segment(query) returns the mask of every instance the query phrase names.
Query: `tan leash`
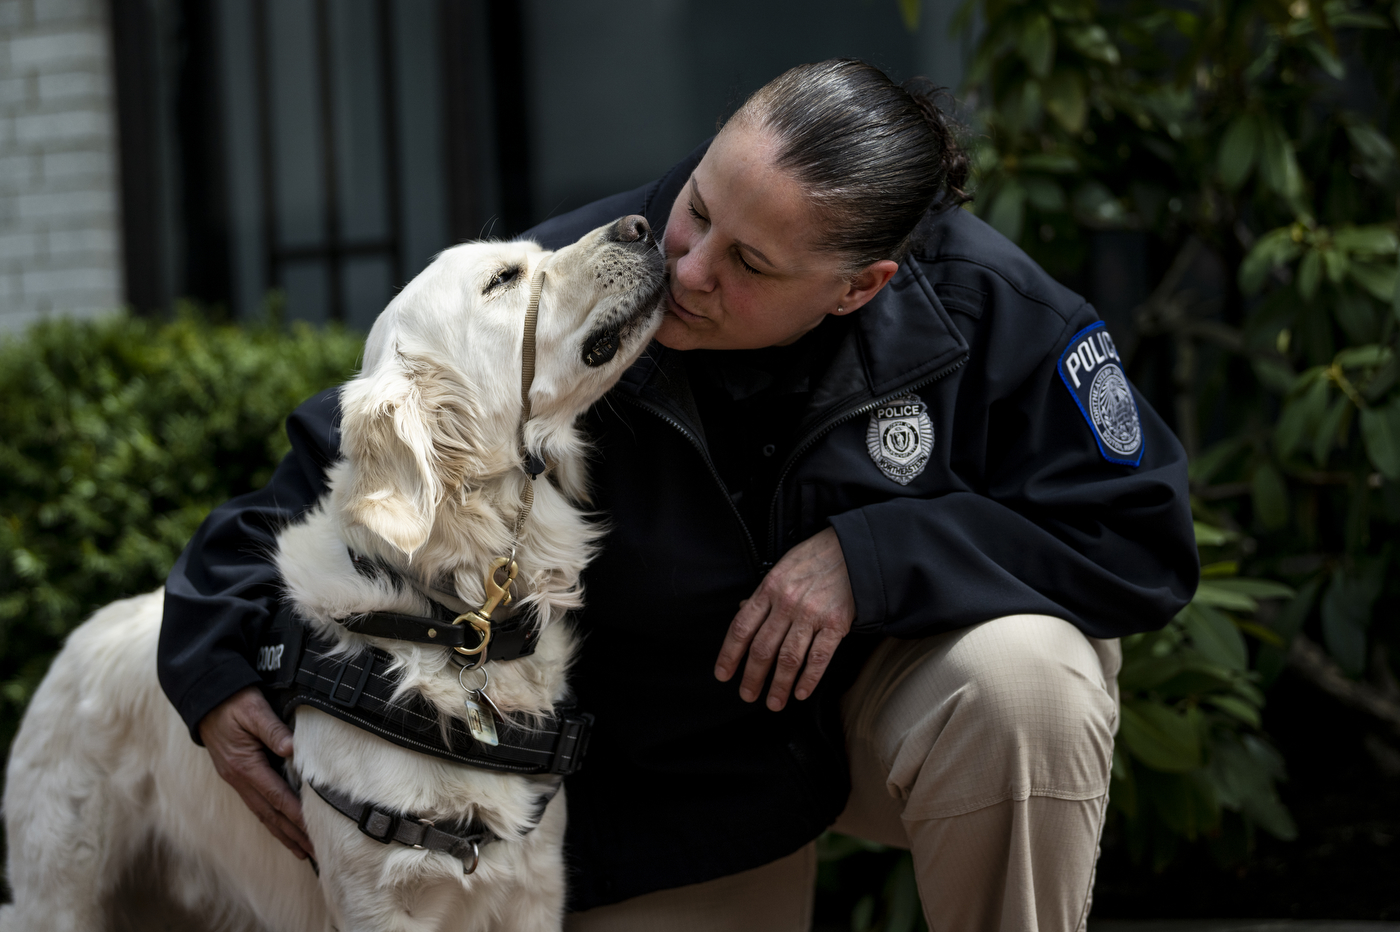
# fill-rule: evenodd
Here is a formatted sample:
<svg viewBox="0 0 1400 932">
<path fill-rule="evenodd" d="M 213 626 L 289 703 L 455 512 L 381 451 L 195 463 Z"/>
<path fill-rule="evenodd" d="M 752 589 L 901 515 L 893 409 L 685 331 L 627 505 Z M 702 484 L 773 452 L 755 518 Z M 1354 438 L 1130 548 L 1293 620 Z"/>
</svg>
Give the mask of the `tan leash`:
<svg viewBox="0 0 1400 932">
<path fill-rule="evenodd" d="M 522 380 L 521 391 L 522 413 L 519 425 L 519 445 L 522 469 L 530 479 L 523 491 L 513 531 L 511 555 L 495 558 L 485 572 L 484 583 L 486 598 L 480 608 L 461 614 L 453 622 L 454 626 L 466 622 L 480 634 L 481 642 L 472 648 L 454 647 L 455 651 L 465 656 L 480 658 L 466 669 L 471 669 L 483 663 L 491 637 L 491 615 L 500 606 L 509 605 L 512 600 L 511 588 L 517 577 L 516 549 L 533 504 L 535 479 L 545 471 L 546 463 L 525 448 L 525 427 L 531 416 L 530 392 L 535 374 L 536 332 L 540 300 L 546 272 L 541 266 L 531 279 L 529 303 L 526 311 L 522 349 Z M 497 573 L 505 569 L 504 582 L 497 582 Z"/>
</svg>

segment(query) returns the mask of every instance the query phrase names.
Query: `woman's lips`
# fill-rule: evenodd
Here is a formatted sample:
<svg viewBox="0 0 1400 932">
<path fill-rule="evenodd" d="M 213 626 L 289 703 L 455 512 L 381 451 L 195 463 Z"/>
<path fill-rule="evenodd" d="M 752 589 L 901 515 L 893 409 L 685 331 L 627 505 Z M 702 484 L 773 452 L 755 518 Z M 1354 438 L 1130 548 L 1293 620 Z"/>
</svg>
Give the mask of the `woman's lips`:
<svg viewBox="0 0 1400 932">
<path fill-rule="evenodd" d="M 668 310 L 677 317 L 684 322 L 693 322 L 703 320 L 704 318 L 687 310 L 677 301 L 672 293 L 668 290 L 666 295 Z"/>
</svg>

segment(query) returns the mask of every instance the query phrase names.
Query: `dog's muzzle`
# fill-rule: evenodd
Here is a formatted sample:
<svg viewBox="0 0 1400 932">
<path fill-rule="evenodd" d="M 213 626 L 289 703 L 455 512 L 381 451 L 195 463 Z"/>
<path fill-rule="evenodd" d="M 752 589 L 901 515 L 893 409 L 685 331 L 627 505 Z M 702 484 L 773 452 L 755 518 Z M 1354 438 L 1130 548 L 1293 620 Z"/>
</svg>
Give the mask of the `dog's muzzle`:
<svg viewBox="0 0 1400 932">
<path fill-rule="evenodd" d="M 621 320 L 613 321 L 594 331 L 584 340 L 582 359 L 584 365 L 593 368 L 605 365 L 615 357 L 625 339 L 645 316 L 659 305 L 664 281 L 658 270 L 646 269 L 655 280 L 652 288 L 638 300 L 634 309 Z M 647 256 L 655 256 L 657 266 L 661 262 L 655 238 L 647 221 L 641 215 L 629 215 L 618 220 L 608 232 L 607 241 L 618 244 Z"/>
</svg>

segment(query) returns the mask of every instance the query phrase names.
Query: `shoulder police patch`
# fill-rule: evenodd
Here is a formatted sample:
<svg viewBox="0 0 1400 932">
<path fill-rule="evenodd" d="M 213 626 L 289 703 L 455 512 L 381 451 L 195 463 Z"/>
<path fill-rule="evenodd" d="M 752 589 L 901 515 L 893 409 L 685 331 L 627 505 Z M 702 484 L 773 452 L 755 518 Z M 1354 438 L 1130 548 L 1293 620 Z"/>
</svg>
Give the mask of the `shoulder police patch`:
<svg viewBox="0 0 1400 932">
<path fill-rule="evenodd" d="M 1139 413 L 1115 346 L 1103 322 L 1096 322 L 1071 337 L 1057 364 L 1059 374 L 1088 423 L 1103 457 L 1110 462 L 1134 466 L 1139 465 L 1142 457 L 1143 439 Z"/>
<path fill-rule="evenodd" d="M 873 462 L 887 477 L 901 485 L 906 485 L 924 470 L 929 460 L 934 442 L 934 429 L 926 405 L 918 396 L 911 394 L 884 403 L 872 412 L 867 431 L 867 448 Z"/>
</svg>

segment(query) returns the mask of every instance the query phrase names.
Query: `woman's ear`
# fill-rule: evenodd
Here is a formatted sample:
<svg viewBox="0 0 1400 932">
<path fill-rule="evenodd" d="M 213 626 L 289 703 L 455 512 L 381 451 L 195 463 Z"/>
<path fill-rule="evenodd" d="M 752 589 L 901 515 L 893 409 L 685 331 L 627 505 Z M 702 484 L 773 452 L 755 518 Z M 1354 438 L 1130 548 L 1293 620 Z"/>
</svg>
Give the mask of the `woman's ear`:
<svg viewBox="0 0 1400 932">
<path fill-rule="evenodd" d="M 878 260 L 868 265 L 847 282 L 836 313 L 847 314 L 861 307 L 872 299 L 891 279 L 898 270 L 898 264 L 892 260 Z"/>
</svg>

